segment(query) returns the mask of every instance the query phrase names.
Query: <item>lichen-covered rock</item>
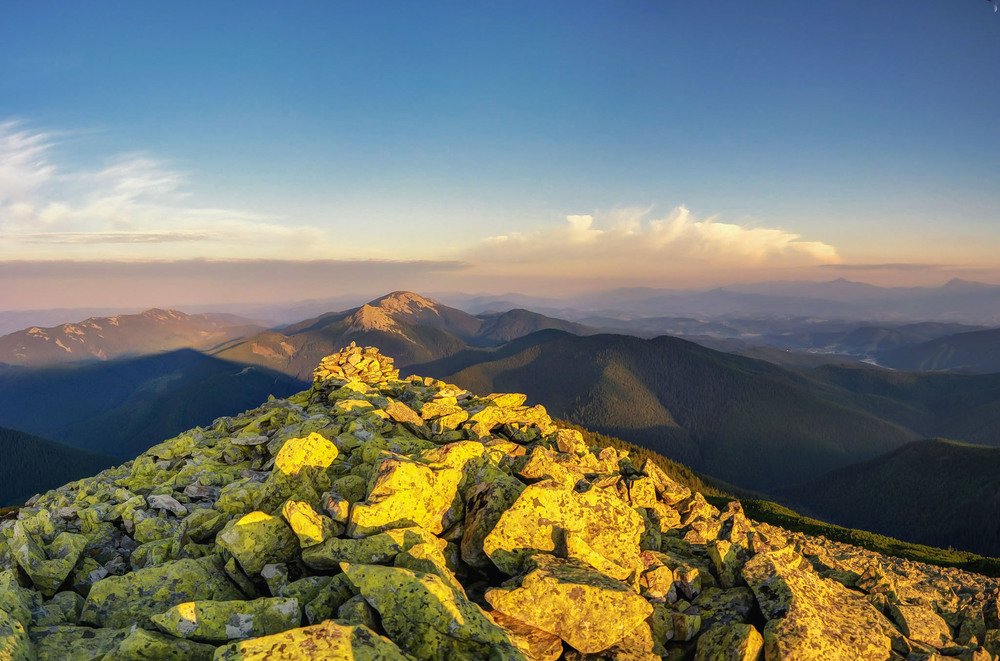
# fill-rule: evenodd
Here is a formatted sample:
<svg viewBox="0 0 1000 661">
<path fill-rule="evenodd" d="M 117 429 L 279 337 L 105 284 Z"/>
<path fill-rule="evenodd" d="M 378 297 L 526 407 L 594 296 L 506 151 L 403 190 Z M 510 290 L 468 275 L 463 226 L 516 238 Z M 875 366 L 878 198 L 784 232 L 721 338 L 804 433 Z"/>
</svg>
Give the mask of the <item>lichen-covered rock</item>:
<svg viewBox="0 0 1000 661">
<path fill-rule="evenodd" d="M 374 630 L 379 628 L 376 612 L 368 603 L 363 596 L 359 594 L 352 597 L 340 605 L 336 613 L 337 619 L 344 623 L 354 625 L 362 625 Z"/>
<path fill-rule="evenodd" d="M 24 588 L 18 583 L 16 571 L 12 570 L 0 571 L 0 611 L 6 612 L 15 620 L 21 623 L 26 627 L 32 622 L 32 613 L 42 606 L 41 596 L 35 591 Z"/>
<path fill-rule="evenodd" d="M 377 564 L 391 562 L 396 555 L 417 545 L 438 540 L 433 534 L 421 527 L 394 528 L 385 532 L 359 539 L 329 538 L 321 544 L 304 549 L 302 553 L 302 562 L 313 569 L 330 570 L 338 568 L 341 562 L 365 564 Z"/>
<path fill-rule="evenodd" d="M 298 539 L 301 547 L 306 548 L 322 543 L 327 538 L 335 536 L 336 532 L 333 520 L 318 514 L 307 502 L 288 500 L 282 508 L 282 515 Z"/>
<path fill-rule="evenodd" d="M 351 583 L 344 574 L 338 574 L 322 584 L 311 599 L 305 604 L 304 611 L 306 621 L 310 624 L 315 624 L 325 620 L 334 618 L 342 605 L 356 595 Z M 289 594 L 295 594 L 290 585 Z"/>
<path fill-rule="evenodd" d="M 223 529 L 229 519 L 227 515 L 215 509 L 209 508 L 195 510 L 184 519 L 187 534 L 194 542 L 203 542 L 207 540 L 214 540 L 217 533 Z"/>
<path fill-rule="evenodd" d="M 575 560 L 566 560 L 539 554 L 532 559 L 537 567 L 524 576 L 519 586 L 505 589 L 499 588 L 488 591 L 484 597 L 494 609 L 531 626 L 558 636 L 579 651 L 586 653 L 600 652 L 612 646 L 653 613 L 653 607 L 627 586 Z"/>
<path fill-rule="evenodd" d="M 319 624 L 240 642 L 217 649 L 214 661 L 300 661 L 304 659 L 326 659 L 350 661 L 411 661 L 393 642 L 364 626 L 345 625 L 329 620 Z"/>
<path fill-rule="evenodd" d="M 321 493 L 330 489 L 332 478 L 328 470 L 339 455 L 336 445 L 316 431 L 303 438 L 291 438 L 284 443 L 275 458 L 273 468 L 265 484 L 262 504 L 266 509 L 279 507 L 288 500 L 295 500 L 318 504 Z"/>
<path fill-rule="evenodd" d="M 866 599 L 835 582 L 824 580 L 811 571 L 807 561 L 790 547 L 757 555 L 743 567 L 743 576 L 753 591 L 764 615 L 768 620 L 763 634 L 766 658 L 771 659 L 862 659 L 874 661 L 888 660 L 890 656 L 892 626 Z"/>
<path fill-rule="evenodd" d="M 889 602 L 889 609 L 893 619 L 907 638 L 917 642 L 926 644 L 939 649 L 952 645 L 951 633 L 947 623 L 942 617 L 926 606 L 895 603 Z"/>
<path fill-rule="evenodd" d="M 598 488 L 592 488 L 582 493 L 568 489 L 553 481 L 547 480 L 527 487 L 510 508 L 505 511 L 494 528 L 484 539 L 483 547 L 486 554 L 500 570 L 511 575 L 518 573 L 526 558 L 537 553 L 551 553 L 559 547 L 565 547 L 565 532 L 571 531 L 579 536 L 594 552 L 621 567 L 630 568 L 638 565 L 642 517 L 615 494 Z"/>
<path fill-rule="evenodd" d="M 505 630 L 514 644 L 531 659 L 538 661 L 556 661 L 563 655 L 563 641 L 559 636 L 539 629 L 507 615 L 499 611 L 495 610 L 489 613 L 490 618 Z"/>
<path fill-rule="evenodd" d="M 35 648 L 28 635 L 26 626 L 6 610 L 0 609 L 0 658 L 4 661 L 33 661 L 37 658 Z"/>
<path fill-rule="evenodd" d="M 135 629 L 100 661 L 211 661 L 216 650 L 215 646 L 196 642 L 142 629 Z"/>
<path fill-rule="evenodd" d="M 752 591 L 746 587 L 740 587 L 723 590 L 712 587 L 705 590 L 694 600 L 693 605 L 698 611 L 702 618 L 702 627 L 707 630 L 717 625 L 724 625 L 747 622 L 755 606 L 755 599 Z"/>
<path fill-rule="evenodd" d="M 719 626 L 709 629 L 699 637 L 696 648 L 695 661 L 757 661 L 763 648 L 763 639 L 761 635 L 751 624 L 728 624 Z"/>
<path fill-rule="evenodd" d="M 299 627 L 301 623 L 301 615 L 298 602 L 295 598 L 264 598 L 249 601 L 202 601 L 181 603 L 160 614 L 150 618 L 157 628 L 167 634 L 181 638 L 190 638 L 197 641 L 219 643 L 234 640 L 273 634 Z"/>
<path fill-rule="evenodd" d="M 272 516 L 257 510 L 231 522 L 216 537 L 217 544 L 231 554 L 248 574 L 258 575 L 266 564 L 288 562 L 298 557 L 299 543 L 295 534 L 282 518 Z"/>
<path fill-rule="evenodd" d="M 444 552 L 448 545 L 446 540 L 436 538 L 432 542 L 414 545 L 398 554 L 393 561 L 394 566 L 408 569 L 415 572 L 435 574 L 457 591 L 464 593 L 464 589 L 460 582 L 449 568 L 449 562 Z"/>
<path fill-rule="evenodd" d="M 513 644 L 507 634 L 484 614 L 478 607 L 435 575 L 416 572 L 401 568 L 372 565 L 347 565 L 344 572 L 360 593 L 379 614 L 384 628 L 392 640 L 407 653 L 417 658 L 444 661 L 451 659 L 486 660 L 498 658 L 527 661 L 527 657 Z"/>
<path fill-rule="evenodd" d="M 231 600 L 244 598 L 242 594 L 225 573 L 221 559 L 217 555 L 197 559 L 183 559 L 117 576 L 110 576 L 93 584 L 80 617 L 80 622 L 99 627 L 127 627 L 135 625 L 144 628 L 155 628 L 149 618 L 183 602 L 203 600 Z"/>
<path fill-rule="evenodd" d="M 50 599 L 45 602 L 39 607 L 32 610 L 32 621 L 34 626 L 48 626 L 60 624 L 77 624 L 85 599 L 79 594 L 73 591 L 63 591 L 57 593 Z"/>
<path fill-rule="evenodd" d="M 370 489 L 365 502 L 355 504 L 351 509 L 347 530 L 352 537 L 362 537 L 394 528 L 420 526 L 436 534 L 450 527 L 465 514 L 459 487 L 463 477 L 461 470 L 444 465 L 431 465 L 389 452 L 383 452 L 376 461 Z"/>
<path fill-rule="evenodd" d="M 87 544 L 87 538 L 83 535 L 66 532 L 59 533 L 47 548 L 40 545 L 21 520 L 14 523 L 10 549 L 11 555 L 30 578 L 35 586 L 46 596 L 52 596 L 69 575 Z"/>
<path fill-rule="evenodd" d="M 113 651 L 131 632 L 126 628 L 103 628 L 95 629 L 85 626 L 58 625 L 46 627 L 33 627 L 28 631 L 35 645 L 35 651 L 39 661 L 51 660 L 70 661 L 99 661 L 108 653 Z"/>
<path fill-rule="evenodd" d="M 462 560 L 473 567 L 486 567 L 492 563 L 483 548 L 484 539 L 491 533 L 504 512 L 508 510 L 525 488 L 524 484 L 497 468 L 490 466 L 480 478 L 467 489 L 465 494 L 466 510 L 463 535 L 461 541 L 461 552 Z"/>
</svg>

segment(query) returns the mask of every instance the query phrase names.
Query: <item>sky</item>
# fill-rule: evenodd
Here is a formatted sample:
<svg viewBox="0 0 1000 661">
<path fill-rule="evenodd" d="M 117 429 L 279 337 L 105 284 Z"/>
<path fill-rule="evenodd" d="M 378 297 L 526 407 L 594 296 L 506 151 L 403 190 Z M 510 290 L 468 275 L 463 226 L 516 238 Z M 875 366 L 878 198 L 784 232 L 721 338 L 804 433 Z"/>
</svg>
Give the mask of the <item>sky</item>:
<svg viewBox="0 0 1000 661">
<path fill-rule="evenodd" d="M 1000 283 L 1000 16 L 983 0 L 703 2 L 294 2 L 45 2 L 6 0 L 0 4 L 0 310 L 99 305 L 152 306 L 334 297 L 360 289 L 552 294 L 627 286 L 706 288 L 741 282 L 850 279 L 885 285 L 936 285 L 956 277 Z"/>
</svg>

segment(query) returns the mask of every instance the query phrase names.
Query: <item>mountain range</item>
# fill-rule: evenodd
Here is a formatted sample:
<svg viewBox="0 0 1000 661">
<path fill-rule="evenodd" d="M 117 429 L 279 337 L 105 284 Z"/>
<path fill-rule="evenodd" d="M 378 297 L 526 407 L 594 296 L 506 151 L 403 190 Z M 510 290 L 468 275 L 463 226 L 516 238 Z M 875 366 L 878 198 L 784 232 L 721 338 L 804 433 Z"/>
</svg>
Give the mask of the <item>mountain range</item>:
<svg viewBox="0 0 1000 661">
<path fill-rule="evenodd" d="M 743 317 L 761 319 L 804 317 L 899 324 L 932 320 L 988 325 L 1000 325 L 1000 286 L 958 279 L 953 279 L 939 287 L 881 287 L 840 278 L 822 282 L 769 282 L 734 285 L 702 291 L 636 287 L 586 293 L 560 298 L 543 298 L 510 293 L 499 296 L 473 296 L 455 293 L 443 293 L 436 295 L 440 300 L 473 312 L 502 311 L 511 307 L 525 307 L 549 315 L 578 321 L 591 316 L 610 316 L 647 317 L 666 316 L 720 319 Z"/>
<path fill-rule="evenodd" d="M 797 351 L 732 339 L 731 352 L 721 352 L 678 338 L 600 333 L 597 327 L 519 309 L 473 315 L 409 292 L 394 292 L 361 306 L 266 330 L 233 316 L 157 311 L 95 319 L 48 329 L 28 329 L 0 340 L 0 424 L 85 450 L 125 458 L 174 433 L 244 409 L 272 394 L 279 398 L 306 387 L 318 359 L 352 342 L 377 346 L 404 371 L 445 379 L 481 392 L 522 391 L 560 418 L 648 447 L 737 487 L 779 494 L 787 502 L 856 526 L 847 509 L 833 517 L 794 486 L 814 483 L 830 471 L 878 460 L 923 439 L 937 436 L 1000 447 L 1000 375 L 896 372 L 838 359 L 817 347 L 869 353 L 879 362 L 892 360 L 892 352 L 948 343 L 962 347 L 965 337 L 980 338 L 989 331 L 962 332 L 967 326 L 937 322 L 883 326 L 815 320 L 811 331 L 802 331 L 805 320 L 673 320 L 695 331 L 714 323 L 716 332 L 744 333 L 783 341 Z M 72 340 L 74 352 L 58 347 Z"/>
<path fill-rule="evenodd" d="M 241 337 L 264 329 L 248 320 L 228 314 L 201 314 L 191 315 L 173 310 L 150 309 L 139 314 L 92 317 L 78 323 L 66 323 L 50 328 L 32 327 L 0 337 L 0 362 L 8 365 L 39 366 L 110 359 L 189 348 L 205 350 L 236 337 Z"/>
</svg>

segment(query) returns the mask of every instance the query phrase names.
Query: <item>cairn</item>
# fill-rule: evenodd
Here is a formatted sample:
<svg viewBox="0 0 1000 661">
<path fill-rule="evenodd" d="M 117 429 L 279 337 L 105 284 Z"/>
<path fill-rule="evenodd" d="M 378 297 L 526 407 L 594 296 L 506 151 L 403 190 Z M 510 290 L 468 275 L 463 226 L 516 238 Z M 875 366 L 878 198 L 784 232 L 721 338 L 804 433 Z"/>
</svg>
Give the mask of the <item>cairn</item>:
<svg viewBox="0 0 1000 661">
<path fill-rule="evenodd" d="M 350 345 L 331 355 L 324 357 L 313 373 L 314 384 L 331 379 L 336 379 L 344 381 L 358 380 L 365 383 L 374 384 L 398 379 L 399 371 L 393 368 L 393 359 L 380 354 L 376 347 L 359 347 L 352 341 Z"/>
</svg>

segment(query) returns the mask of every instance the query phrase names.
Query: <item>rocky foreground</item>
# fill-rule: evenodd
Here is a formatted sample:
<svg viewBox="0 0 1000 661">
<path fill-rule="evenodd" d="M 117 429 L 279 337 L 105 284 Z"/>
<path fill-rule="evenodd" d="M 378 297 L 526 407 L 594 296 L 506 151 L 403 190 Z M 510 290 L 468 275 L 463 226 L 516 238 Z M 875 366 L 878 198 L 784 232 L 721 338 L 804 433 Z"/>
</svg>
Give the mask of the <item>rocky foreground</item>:
<svg viewBox="0 0 1000 661">
<path fill-rule="evenodd" d="M 401 382 L 389 359 L 354 345 L 320 363 L 312 389 L 162 442 L 133 461 L 34 498 L 10 521 L 0 522 L 0 661 L 38 659 L 346 659 L 619 660 L 932 659 L 995 660 L 1000 649 L 1000 611 L 997 580 L 887 557 L 749 521 L 735 501 L 721 512 L 648 461 L 641 467 L 611 448 L 587 447 L 580 433 L 556 427 L 541 406 L 525 407 L 523 394 L 478 396 L 437 380 L 415 377 Z"/>
</svg>

